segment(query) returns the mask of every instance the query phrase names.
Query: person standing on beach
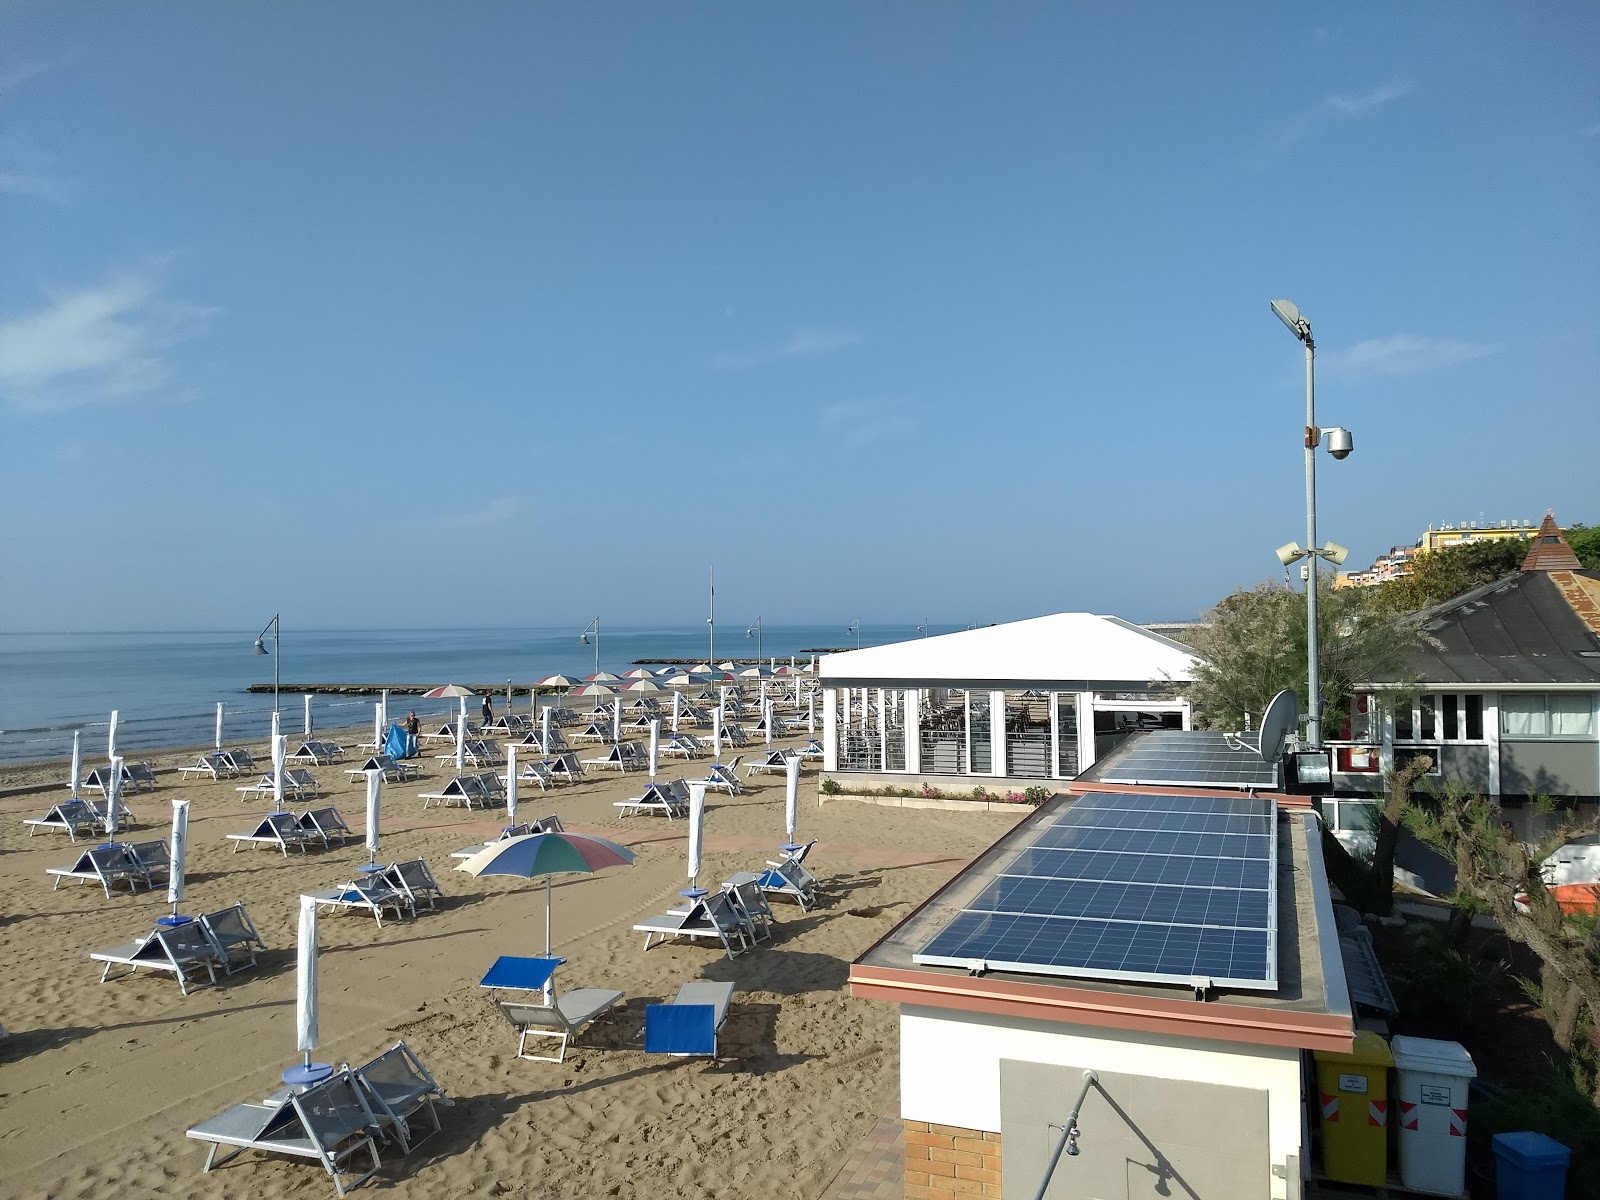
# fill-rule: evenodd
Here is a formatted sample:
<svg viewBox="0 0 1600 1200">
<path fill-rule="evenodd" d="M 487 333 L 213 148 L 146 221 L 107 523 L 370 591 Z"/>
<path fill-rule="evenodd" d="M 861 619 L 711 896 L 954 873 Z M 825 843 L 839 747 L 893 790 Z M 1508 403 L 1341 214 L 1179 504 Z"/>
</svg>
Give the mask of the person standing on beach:
<svg viewBox="0 0 1600 1200">
<path fill-rule="evenodd" d="M 485 728 L 489 727 L 493 721 L 493 713 L 492 696 L 485 694 L 482 701 L 482 723 Z"/>
<path fill-rule="evenodd" d="M 413 739 L 417 738 L 420 732 L 420 722 L 414 710 L 409 712 L 405 725 L 406 732 Z"/>
</svg>

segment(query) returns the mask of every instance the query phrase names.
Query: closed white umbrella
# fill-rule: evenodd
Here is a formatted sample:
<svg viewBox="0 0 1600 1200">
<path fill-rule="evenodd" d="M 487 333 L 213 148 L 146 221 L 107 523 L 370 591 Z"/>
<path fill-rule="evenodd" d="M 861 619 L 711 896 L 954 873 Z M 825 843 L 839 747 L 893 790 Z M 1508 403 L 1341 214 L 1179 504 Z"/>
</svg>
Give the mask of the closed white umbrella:
<svg viewBox="0 0 1600 1200">
<path fill-rule="evenodd" d="M 382 753 L 385 747 L 383 709 L 381 702 L 374 702 L 374 731 L 373 740 L 375 753 Z"/>
<path fill-rule="evenodd" d="M 380 694 L 380 700 L 381 722 L 382 727 L 386 732 L 388 725 L 388 689 L 383 689 Z"/>
<path fill-rule="evenodd" d="M 312 713 L 312 694 L 308 693 L 303 696 L 304 707 L 302 737 L 306 740 L 312 739 L 314 727 Z"/>
<path fill-rule="evenodd" d="M 714 762 L 720 762 L 721 752 L 722 717 L 720 711 L 715 711 L 711 714 L 712 720 L 713 757 Z"/>
<path fill-rule="evenodd" d="M 518 800 L 517 755 L 518 747 L 515 743 L 507 745 L 506 819 L 508 826 L 515 825 Z"/>
<path fill-rule="evenodd" d="M 815 690 L 808 690 L 807 695 L 807 728 L 808 734 L 815 735 Z"/>
<path fill-rule="evenodd" d="M 318 1012 L 318 975 L 317 910 L 316 901 L 313 897 L 301 895 L 298 935 L 296 1016 L 297 1020 L 297 1048 L 303 1052 L 306 1067 L 311 1067 L 311 1052 L 319 1045 Z"/>
<path fill-rule="evenodd" d="M 107 756 L 108 760 L 114 759 L 116 755 L 116 736 L 119 718 L 119 710 L 112 710 L 108 725 Z"/>
<path fill-rule="evenodd" d="M 621 743 L 621 723 L 622 703 L 620 698 L 613 703 L 612 720 L 612 744 Z"/>
<path fill-rule="evenodd" d="M 765 742 L 766 748 L 770 752 L 772 746 L 773 706 L 771 702 L 763 698 L 762 702 L 763 722 L 765 729 Z"/>
<path fill-rule="evenodd" d="M 283 778 L 286 761 L 286 736 L 274 733 L 272 747 L 274 811 L 281 811 L 283 804 Z"/>
<path fill-rule="evenodd" d="M 694 899 L 706 894 L 705 890 L 698 888 L 697 878 L 702 866 L 703 821 L 707 783 L 703 780 L 689 783 L 690 798 L 687 861 L 687 872 L 690 886 L 682 894 Z"/>
<path fill-rule="evenodd" d="M 178 923 L 177 908 L 183 896 L 185 883 L 185 865 L 188 819 L 190 802 L 186 800 L 173 800 L 173 818 L 170 841 L 169 885 L 167 891 L 167 901 L 172 907 L 172 923 Z"/>
<path fill-rule="evenodd" d="M 785 807 L 785 826 L 787 841 L 781 848 L 788 854 L 798 847 L 795 838 L 797 808 L 798 782 L 802 760 L 797 754 L 788 757 L 785 762 L 786 776 Z"/>
<path fill-rule="evenodd" d="M 673 733 L 679 732 L 680 712 L 681 708 L 682 696 L 681 692 L 674 690 L 672 694 L 672 706 L 671 729 Z"/>
<path fill-rule="evenodd" d="M 649 729 L 649 773 L 651 782 L 655 782 L 658 766 L 661 725 L 659 718 L 652 718 Z"/>
<path fill-rule="evenodd" d="M 105 822 L 107 841 L 114 841 L 119 827 L 122 781 L 123 759 L 119 757 L 113 757 L 110 762 L 110 778 L 107 782 Z"/>
<path fill-rule="evenodd" d="M 216 705 L 215 730 L 214 737 L 214 749 L 219 753 L 222 748 L 224 713 L 224 703 L 219 701 Z"/>
<path fill-rule="evenodd" d="M 768 694 L 768 687 L 767 680 L 764 676 L 760 681 L 759 688 L 759 704 L 764 710 L 767 702 Z"/>
<path fill-rule="evenodd" d="M 455 767 L 457 775 L 463 774 L 465 767 L 466 697 L 462 697 L 460 701 L 460 710 L 456 724 Z"/>
<path fill-rule="evenodd" d="M 375 865 L 380 843 L 380 823 L 382 770 L 375 769 L 366 771 L 366 809 L 365 842 L 369 855 L 368 865 Z"/>
<path fill-rule="evenodd" d="M 550 751 L 551 707 L 547 705 L 542 709 L 540 718 L 541 730 L 541 747 L 547 755 Z"/>
<path fill-rule="evenodd" d="M 81 774 L 81 730 L 74 730 L 73 745 L 71 760 L 71 775 L 70 784 L 72 799 L 75 801 L 79 799 L 79 789 Z"/>
<path fill-rule="evenodd" d="M 719 685 L 718 700 L 718 714 L 719 720 L 725 721 L 726 717 L 726 705 L 728 688 L 724 685 Z"/>
</svg>

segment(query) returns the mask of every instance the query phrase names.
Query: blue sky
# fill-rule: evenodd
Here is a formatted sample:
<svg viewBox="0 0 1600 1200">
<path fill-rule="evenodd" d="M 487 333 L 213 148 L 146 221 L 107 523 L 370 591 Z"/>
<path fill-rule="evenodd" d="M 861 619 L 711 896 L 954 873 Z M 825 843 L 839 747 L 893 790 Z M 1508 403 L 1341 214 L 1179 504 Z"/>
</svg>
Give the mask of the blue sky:
<svg viewBox="0 0 1600 1200">
<path fill-rule="evenodd" d="M 256 627 L 275 610 L 303 628 L 698 621 L 714 561 L 720 611 L 781 622 L 964 623 L 1080 609 L 1146 619 L 1191 617 L 1233 587 L 1272 576 L 1275 545 L 1303 537 L 1303 358 L 1267 303 L 1288 296 L 1309 316 L 1319 344 L 1318 421 L 1354 430 L 1356 454 L 1319 463 L 1321 531 L 1362 563 L 1434 522 L 1541 516 L 1600 523 L 1600 10 L 1584 5 L 525 5 L 261 4 L 65 5 L 9 0 L 0 19 L 0 630 Z"/>
</svg>

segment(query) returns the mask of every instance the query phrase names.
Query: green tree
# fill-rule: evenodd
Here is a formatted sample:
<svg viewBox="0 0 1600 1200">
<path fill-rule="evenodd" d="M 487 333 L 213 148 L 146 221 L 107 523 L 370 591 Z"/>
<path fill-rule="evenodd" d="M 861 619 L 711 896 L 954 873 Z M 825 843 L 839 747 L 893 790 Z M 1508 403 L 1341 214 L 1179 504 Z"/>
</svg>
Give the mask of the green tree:
<svg viewBox="0 0 1600 1200">
<path fill-rule="evenodd" d="M 1288 687 L 1304 698 L 1307 682 L 1306 600 L 1304 593 L 1270 582 L 1234 592 L 1213 608 L 1191 642 L 1200 659 L 1192 685 L 1185 690 L 1202 728 L 1241 729 L 1245 712 L 1258 719 L 1273 694 Z M 1374 589 L 1352 588 L 1333 590 L 1326 574 L 1319 574 L 1319 663 L 1325 713 L 1336 714 L 1348 704 L 1355 685 L 1375 680 L 1400 681 L 1408 652 L 1416 643 L 1417 631 L 1408 623 L 1394 621 L 1376 605 Z"/>
<path fill-rule="evenodd" d="M 1473 542 L 1432 553 L 1419 554 L 1414 561 L 1411 575 L 1379 585 L 1373 589 L 1378 607 L 1389 613 L 1408 613 L 1428 608 L 1517 572 L 1530 547 L 1526 538 Z"/>
<path fill-rule="evenodd" d="M 1564 536 L 1584 567 L 1589 570 L 1600 571 L 1600 527 L 1591 527 L 1581 524 L 1576 524 L 1563 531 Z"/>
</svg>

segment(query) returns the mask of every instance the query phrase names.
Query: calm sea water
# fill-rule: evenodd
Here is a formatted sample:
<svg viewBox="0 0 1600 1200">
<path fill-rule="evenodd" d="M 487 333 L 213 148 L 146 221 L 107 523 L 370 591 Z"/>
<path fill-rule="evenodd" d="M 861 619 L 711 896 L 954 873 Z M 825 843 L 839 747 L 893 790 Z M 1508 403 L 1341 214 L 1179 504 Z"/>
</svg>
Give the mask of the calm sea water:
<svg viewBox="0 0 1600 1200">
<path fill-rule="evenodd" d="M 224 740 L 227 744 L 264 742 L 270 731 L 272 696 L 246 692 L 248 685 L 273 682 L 272 638 L 266 640 L 269 657 L 253 655 L 254 633 L 0 634 L 0 762 L 69 757 L 74 730 L 81 730 L 85 762 L 103 759 L 110 711 L 118 710 L 118 752 L 208 743 L 213 739 L 216 703 L 225 704 Z M 557 672 L 582 676 L 595 670 L 594 645 L 581 645 L 574 631 L 545 629 L 360 631 L 288 631 L 281 643 L 283 728 L 292 735 L 300 731 L 304 707 L 297 684 L 504 684 L 508 678 L 521 685 Z M 704 658 L 708 650 L 707 629 L 701 626 L 601 629 L 600 667 L 620 674 L 640 658 Z M 855 636 L 838 625 L 766 627 L 760 642 L 764 654 L 782 661 L 808 648 L 854 646 Z M 373 710 L 371 697 L 326 695 L 313 699 L 313 718 L 318 728 L 370 727 Z M 717 628 L 718 658 L 756 656 L 757 640 L 744 637 L 744 627 Z M 390 713 L 415 708 L 423 718 L 453 710 L 456 702 L 392 696 Z M 863 646 L 918 637 L 914 626 L 869 626 L 861 630 Z"/>
</svg>

